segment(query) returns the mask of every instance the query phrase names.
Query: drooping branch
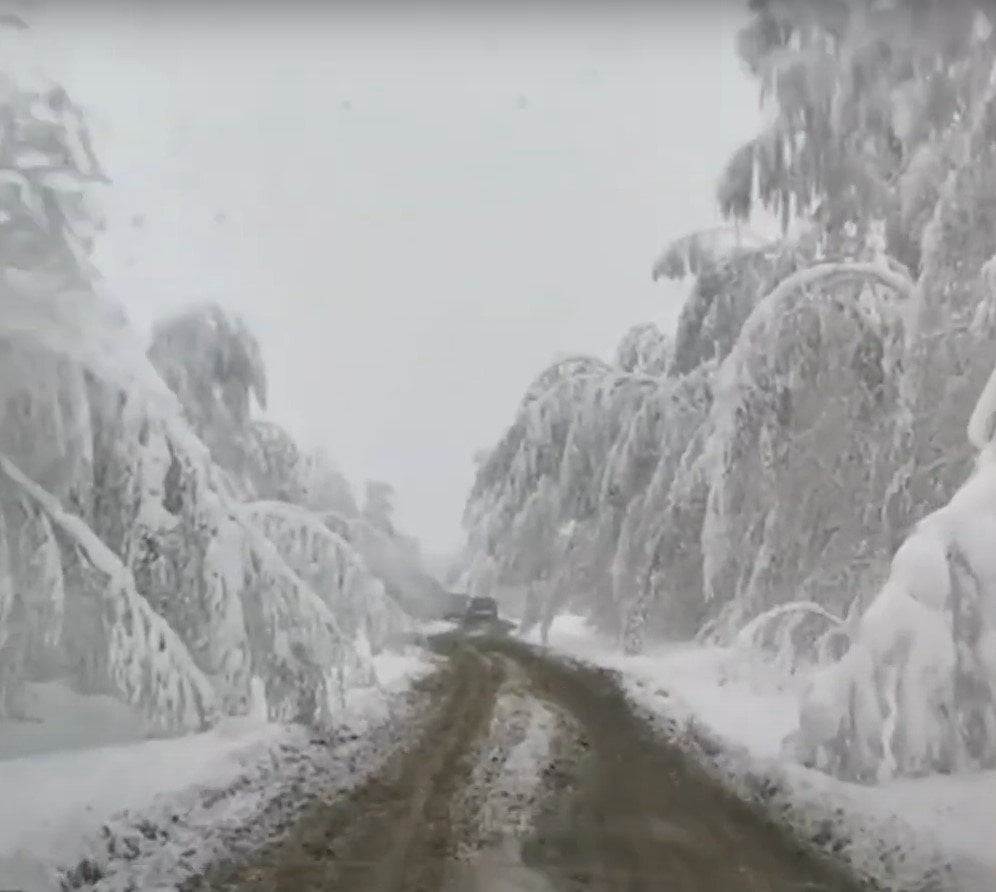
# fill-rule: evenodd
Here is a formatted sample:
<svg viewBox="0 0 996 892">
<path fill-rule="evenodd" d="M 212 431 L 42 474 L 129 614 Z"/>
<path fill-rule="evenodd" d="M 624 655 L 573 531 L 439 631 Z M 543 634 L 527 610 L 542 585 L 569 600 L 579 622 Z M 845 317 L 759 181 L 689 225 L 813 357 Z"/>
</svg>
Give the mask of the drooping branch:
<svg viewBox="0 0 996 892">
<path fill-rule="evenodd" d="M 717 227 L 691 233 L 673 241 L 658 258 L 652 267 L 652 277 L 655 282 L 661 278 L 680 279 L 688 275 L 697 275 L 708 264 L 718 262 L 721 258 L 760 251 L 772 246 L 773 242 L 757 235 L 748 229 L 739 225 Z"/>
<path fill-rule="evenodd" d="M 743 646 L 751 646 L 761 628 L 787 614 L 803 612 L 819 616 L 825 619 L 847 635 L 847 628 L 844 620 L 832 614 L 815 602 L 807 601 L 795 601 L 781 604 L 755 617 L 739 630 L 736 637 L 737 644 Z"/>
<path fill-rule="evenodd" d="M 916 284 L 899 263 L 837 261 L 818 264 L 796 271 L 784 279 L 756 305 L 751 317 L 765 317 L 777 308 L 794 291 L 825 281 L 851 278 L 873 279 L 893 290 L 903 298 L 911 298 Z"/>
<path fill-rule="evenodd" d="M 758 302 L 742 327 L 735 346 L 725 358 L 717 371 L 716 382 L 717 391 L 724 386 L 736 389 L 739 385 L 739 369 L 748 353 L 756 353 L 757 347 L 754 341 L 764 332 L 771 321 L 780 317 L 784 309 L 783 304 L 798 290 L 820 283 L 835 282 L 852 278 L 874 280 L 890 288 L 906 300 L 912 300 L 917 286 L 901 264 L 890 260 L 879 260 L 874 262 L 851 262 L 841 261 L 821 263 L 792 273 L 784 279 Z"/>
<path fill-rule="evenodd" d="M 81 556 L 95 569 L 107 577 L 104 593 L 105 605 L 101 615 L 111 618 L 107 631 L 110 654 L 110 679 L 130 703 L 143 709 L 154 721 L 169 728 L 199 729 L 210 725 L 215 717 L 215 696 L 211 683 L 194 662 L 182 640 L 164 619 L 156 613 L 137 589 L 132 572 L 80 517 L 64 510 L 58 499 L 23 473 L 7 456 L 0 454 L 0 472 L 16 485 L 76 545 Z"/>
</svg>

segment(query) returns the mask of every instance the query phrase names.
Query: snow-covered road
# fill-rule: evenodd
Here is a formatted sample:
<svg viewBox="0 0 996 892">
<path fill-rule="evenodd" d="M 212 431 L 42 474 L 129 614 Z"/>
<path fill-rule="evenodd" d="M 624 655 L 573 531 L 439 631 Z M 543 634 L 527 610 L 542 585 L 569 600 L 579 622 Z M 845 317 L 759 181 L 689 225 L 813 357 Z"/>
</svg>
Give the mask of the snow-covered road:
<svg viewBox="0 0 996 892">
<path fill-rule="evenodd" d="M 64 749 L 0 760 L 0 888 L 27 892 L 50 892 L 68 887 L 103 891 L 169 889 L 215 862 L 251 850 L 292 821 L 316 794 L 349 788 L 378 767 L 397 744 L 415 706 L 410 683 L 433 670 L 435 662 L 425 651 L 412 652 L 375 658 L 380 687 L 354 690 L 335 729 L 318 736 L 301 726 L 268 723 L 258 715 L 227 721 L 208 733 L 174 739 L 125 742 L 85 749 Z M 64 743 L 78 730 L 79 720 L 92 729 L 94 705 L 88 714 L 79 706 L 76 726 L 67 728 L 65 715 L 19 732 L 16 745 L 47 749 L 46 740 Z M 104 734 L 124 736 L 127 723 L 120 719 Z M 72 701 L 49 690 L 44 694 L 63 708 Z M 105 721 L 117 715 L 98 703 Z"/>
<path fill-rule="evenodd" d="M 580 616 L 559 616 L 549 633 L 549 651 L 616 671 L 634 707 L 665 736 L 682 744 L 720 779 L 746 799 L 769 810 L 814 843 L 834 853 L 885 890 L 945 889 L 960 892 L 989 892 L 996 887 L 996 771 L 896 780 L 869 786 L 846 783 L 783 759 L 781 741 L 798 726 L 800 698 L 806 678 L 785 674 L 756 651 L 686 645 L 655 648 L 640 656 L 626 656 L 590 629 Z"/>
<path fill-rule="evenodd" d="M 603 671 L 568 665 L 509 639 L 456 636 L 436 642 L 450 662 L 428 685 L 435 691 L 418 733 L 352 794 L 316 803 L 282 839 L 238 865 L 209 872 L 205 885 L 185 888 L 258 892 L 340 890 L 375 892 L 624 889 L 649 892 L 667 885 L 683 892 L 718 889 L 793 892 L 801 888 L 849 890 L 858 888 L 837 865 L 788 835 L 723 790 L 676 747 L 660 739 L 631 710 L 617 684 Z"/>
<path fill-rule="evenodd" d="M 0 739 L 21 755 L 0 762 L 0 887 L 42 892 L 72 887 L 110 892 L 237 887 L 267 841 L 294 838 L 330 801 L 350 812 L 350 833 L 342 836 L 342 814 L 328 825 L 336 845 L 371 862 L 384 851 L 385 820 L 401 846 L 393 863 L 405 875 L 417 864 L 447 890 L 560 889 L 566 864 L 572 874 L 613 869 L 638 851 L 643 865 L 683 863 L 674 853 L 695 844 L 698 802 L 693 795 L 676 818 L 673 797 L 689 795 L 657 766 L 658 745 L 677 745 L 706 767 L 714 780 L 792 828 L 799 836 L 884 889 L 986 892 L 996 887 L 991 831 L 996 824 L 996 778 L 993 773 L 895 782 L 873 787 L 845 784 L 781 759 L 780 741 L 796 724 L 800 683 L 747 653 L 688 646 L 624 658 L 570 616 L 554 624 L 548 653 L 613 670 L 636 717 L 628 732 L 602 681 L 543 658 L 530 666 L 498 649 L 484 674 L 465 656 L 462 694 L 451 693 L 439 659 L 413 648 L 406 656 L 379 657 L 380 688 L 356 691 L 334 732 L 317 737 L 302 727 L 268 724 L 257 715 L 224 724 L 211 732 L 179 739 L 126 742 L 71 751 L 55 749 L 70 733 L 62 726 L 48 730 L 49 752 L 28 756 L 22 750 L 42 740 L 44 728 L 0 728 Z M 127 724 L 99 712 L 110 740 L 127 737 Z M 637 743 L 640 727 L 655 729 L 658 743 Z M 247 888 L 267 889 L 265 868 Z M 607 829 L 606 820 L 620 822 L 620 836 Z M 53 700 L 65 719 L 67 700 Z M 468 653 L 491 645 L 479 639 Z M 625 750 L 624 768 L 613 767 Z"/>
</svg>

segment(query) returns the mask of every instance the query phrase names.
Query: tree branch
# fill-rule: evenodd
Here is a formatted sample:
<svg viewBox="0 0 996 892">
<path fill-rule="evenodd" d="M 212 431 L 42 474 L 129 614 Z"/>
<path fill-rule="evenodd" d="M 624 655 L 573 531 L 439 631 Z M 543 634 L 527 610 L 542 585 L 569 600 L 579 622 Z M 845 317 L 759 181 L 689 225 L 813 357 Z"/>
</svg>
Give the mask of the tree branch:
<svg viewBox="0 0 996 892">
<path fill-rule="evenodd" d="M 877 279 L 881 284 L 891 288 L 904 298 L 910 298 L 916 285 L 911 278 L 903 272 L 879 262 L 853 262 L 839 261 L 819 264 L 799 270 L 784 279 L 756 305 L 752 316 L 763 310 L 772 308 L 781 302 L 795 290 L 813 285 L 827 279 L 852 277 Z"/>
<path fill-rule="evenodd" d="M 152 720 L 174 727 L 201 729 L 212 724 L 216 716 L 215 693 L 209 680 L 195 663 L 184 642 L 138 591 L 131 570 L 97 535 L 82 518 L 64 510 L 57 498 L 27 476 L 6 456 L 0 453 L 0 472 L 21 489 L 78 548 L 85 560 L 109 578 L 103 592 L 107 607 L 102 613 L 120 616 L 130 610 L 136 615 L 131 623 L 120 622 L 107 629 L 110 653 L 110 680 L 130 703 L 144 710 Z M 185 686 L 189 698 L 175 698 L 171 692 L 173 682 Z"/>
<path fill-rule="evenodd" d="M 736 638 L 737 643 L 744 646 L 749 646 L 756 635 L 762 627 L 786 614 L 801 612 L 805 612 L 820 616 L 827 620 L 846 634 L 845 622 L 840 618 L 830 613 L 818 604 L 810 601 L 793 601 L 776 606 L 754 618 L 738 631 Z"/>
</svg>

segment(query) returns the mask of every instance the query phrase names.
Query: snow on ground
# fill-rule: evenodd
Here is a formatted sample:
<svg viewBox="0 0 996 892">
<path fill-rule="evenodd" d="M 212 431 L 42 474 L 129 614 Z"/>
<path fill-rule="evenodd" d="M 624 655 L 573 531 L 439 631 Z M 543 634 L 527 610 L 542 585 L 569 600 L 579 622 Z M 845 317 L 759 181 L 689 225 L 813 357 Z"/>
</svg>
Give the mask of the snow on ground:
<svg viewBox="0 0 996 892">
<path fill-rule="evenodd" d="M 533 810 L 541 786 L 544 769 L 554 762 L 553 742 L 560 725 L 560 719 L 553 709 L 534 697 L 508 692 L 500 695 L 496 702 L 487 740 L 470 785 L 471 790 L 483 791 L 483 799 L 477 811 L 479 835 L 486 840 L 498 840 L 506 836 L 520 838 L 527 835 L 532 826 Z"/>
<path fill-rule="evenodd" d="M 449 620 L 435 620 L 424 623 L 420 628 L 421 634 L 425 636 L 439 635 L 451 632 L 457 629 L 457 624 Z"/>
<path fill-rule="evenodd" d="M 114 698 L 100 695 L 85 697 L 74 694 L 67 686 L 54 682 L 27 685 L 26 721 L 0 720 L 0 760 L 68 749 L 88 748 L 144 740 L 146 728 L 143 721 L 129 706 Z"/>
<path fill-rule="evenodd" d="M 542 876 L 522 863 L 521 844 L 534 828 L 540 806 L 549 791 L 551 771 L 575 736 L 567 731 L 571 721 L 559 709 L 527 692 L 527 685 L 516 665 L 508 661 L 506 668 L 509 674 L 498 693 L 488 732 L 480 748 L 469 783 L 462 793 L 453 813 L 467 815 L 472 823 L 445 889 L 450 890 L 515 890 L 519 892 L 547 892 L 552 888 Z"/>
<path fill-rule="evenodd" d="M 246 845 L 273 829 L 263 817 L 268 808 L 274 821 L 288 820 L 287 812 L 304 805 L 304 788 L 351 784 L 367 772 L 396 739 L 410 682 L 432 670 L 433 663 L 424 651 L 413 649 L 407 653 L 374 657 L 380 687 L 350 691 L 340 723 L 329 733 L 317 735 L 302 726 L 267 723 L 258 700 L 250 716 L 227 720 L 207 733 L 162 740 L 134 739 L 140 730 L 107 698 L 82 698 L 49 686 L 37 692 L 35 723 L 0 723 L 0 741 L 13 758 L 0 758 L 0 887 L 37 892 L 60 889 L 60 880 L 72 888 L 111 890 L 172 888 L 172 881 L 197 873 L 240 841 Z M 103 736 L 96 730 L 101 716 L 113 718 Z M 69 707 L 64 714 L 45 714 L 53 703 Z M 277 808 L 270 807 L 281 795 L 286 800 Z"/>
<path fill-rule="evenodd" d="M 681 645 L 662 647 L 629 658 L 574 616 L 559 617 L 549 632 L 548 647 L 562 655 L 619 671 L 632 703 L 666 734 L 687 746 L 744 797 L 779 815 L 816 844 L 847 860 L 862 874 L 887 889 L 986 892 L 996 889 L 996 770 L 966 775 L 897 780 L 874 786 L 852 785 L 784 760 L 780 755 L 782 738 L 797 728 L 799 701 L 805 678 L 784 676 L 756 653 L 737 649 Z"/>
</svg>

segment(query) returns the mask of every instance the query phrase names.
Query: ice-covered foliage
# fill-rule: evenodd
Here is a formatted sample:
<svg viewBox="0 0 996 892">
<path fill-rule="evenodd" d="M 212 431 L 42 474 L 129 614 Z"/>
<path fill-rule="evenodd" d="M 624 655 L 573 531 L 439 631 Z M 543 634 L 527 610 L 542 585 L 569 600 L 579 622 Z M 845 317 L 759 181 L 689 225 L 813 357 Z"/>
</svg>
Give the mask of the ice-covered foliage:
<svg viewBox="0 0 996 892">
<path fill-rule="evenodd" d="M 993 431 L 992 339 L 996 332 L 996 218 L 996 77 L 993 9 L 980 2 L 844 0 L 840 3 L 761 1 L 739 39 L 740 54 L 757 79 L 767 115 L 764 131 L 733 157 L 719 184 L 720 207 L 738 224 L 684 237 L 671 244 L 654 267 L 654 276 L 695 277 L 665 362 L 647 364 L 645 345 L 663 343 L 645 326 L 630 330 L 612 364 L 580 357 L 559 362 L 535 381 L 501 442 L 481 461 L 465 515 L 473 566 L 495 586 L 526 586 L 528 621 L 544 621 L 569 605 L 637 652 L 647 639 L 690 635 L 762 648 L 793 670 L 823 666 L 805 705 L 801 736 L 790 748 L 828 770 L 863 779 L 993 762 L 993 687 L 987 565 L 977 543 L 990 511 L 986 460 L 966 484 L 977 449 L 989 450 Z M 744 235 L 756 208 L 781 216 L 785 237 L 776 244 Z M 642 373 L 646 383 L 623 383 L 627 374 Z"/>
<path fill-rule="evenodd" d="M 654 335 L 655 329 L 642 327 L 627 334 L 617 353 L 623 366 L 612 366 L 598 360 L 574 358 L 554 364 L 532 384 L 506 437 L 481 464 L 466 516 L 472 545 L 490 558 L 477 566 L 493 576 L 497 584 L 528 589 L 526 622 L 541 621 L 546 626 L 558 610 L 570 605 L 589 608 L 603 626 L 621 632 L 631 590 L 613 582 L 613 558 L 620 546 L 620 528 L 628 516 L 635 517 L 645 489 L 661 458 L 661 442 L 668 428 L 677 438 L 685 428 L 678 419 L 692 390 L 684 380 L 665 377 L 667 349 L 663 338 Z M 653 355 L 645 366 L 657 373 L 640 370 L 639 345 L 653 343 Z"/>
<path fill-rule="evenodd" d="M 681 310 L 676 331 L 672 372 L 677 375 L 688 373 L 703 363 L 711 360 L 722 361 L 733 347 L 743 323 L 753 310 L 755 300 L 778 280 L 810 260 L 805 246 L 781 246 L 739 252 L 718 258 L 699 267 L 690 293 Z"/>
<path fill-rule="evenodd" d="M 17 557 L 7 561 L 22 575 L 33 604 L 15 601 L 5 615 L 5 689 L 39 677 L 69 676 L 84 689 L 118 694 L 137 704 L 163 730 L 190 727 L 198 700 L 168 687 L 181 683 L 188 668 L 195 668 L 201 699 L 234 713 L 246 709 L 251 675 L 262 678 L 273 717 L 318 721 L 331 713 L 344 685 L 366 679 L 355 641 L 340 632 L 331 609 L 292 571 L 261 532 L 232 516 L 233 499 L 224 474 L 192 433 L 177 427 L 179 419 L 157 415 L 130 382 L 126 389 L 86 373 L 72 360 L 32 343 L 11 339 L 4 357 L 12 374 L 4 378 L 3 448 L 73 521 L 72 531 L 84 530 L 90 544 L 80 548 L 67 541 L 51 514 L 24 514 L 24 498 L 2 497 L 6 551 L 16 548 Z M 116 561 L 114 573 L 90 560 L 95 543 Z M 23 643 L 58 639 L 61 657 L 45 657 L 52 649 Z M 198 721 L 211 720 L 207 705 Z"/>
<path fill-rule="evenodd" d="M 731 225 L 690 233 L 670 243 L 654 265 L 652 272 L 654 279 L 665 277 L 675 279 L 698 275 L 705 271 L 755 253 L 767 246 L 769 242 L 736 225 Z"/>
<path fill-rule="evenodd" d="M 303 502 L 307 507 L 319 512 L 334 511 L 346 516 L 355 516 L 360 512 L 352 489 L 348 481 L 323 448 L 317 448 L 303 454 L 302 463 L 302 478 L 305 490 Z"/>
<path fill-rule="evenodd" d="M 673 352 L 673 346 L 670 339 L 654 323 L 644 323 L 632 327 L 623 338 L 618 346 L 614 364 L 626 372 L 642 372 L 654 375 L 661 375 L 666 372 Z"/>
<path fill-rule="evenodd" d="M 81 110 L 73 103 L 63 88 L 55 85 L 30 85 L 4 76 L 0 81 L 0 115 L 3 121 L 4 158 L 0 187 L 0 267 L 42 273 L 65 286 L 85 284 L 90 274 L 88 257 L 99 225 L 90 202 L 89 184 L 107 182 L 95 156 Z"/>
<path fill-rule="evenodd" d="M 322 519 L 327 528 L 354 548 L 369 571 L 382 583 L 390 603 L 398 605 L 410 616 L 425 619 L 436 619 L 445 608 L 446 594 L 440 582 L 429 573 L 424 564 L 416 540 L 393 528 L 389 513 L 381 516 L 381 520 L 387 522 L 389 529 L 381 523 L 371 522 L 370 516 L 364 513 L 349 515 L 334 510 L 322 513 Z"/>
<path fill-rule="evenodd" d="M 204 727 L 222 713 L 243 713 L 249 706 L 252 677 L 261 679 L 271 719 L 323 722 L 339 709 L 348 687 L 373 683 L 369 652 L 393 644 L 408 617 L 353 545 L 335 536 L 312 508 L 357 514 L 348 486 L 328 459 L 303 458 L 294 440 L 276 424 L 253 417 L 253 401 L 265 403 L 265 369 L 256 340 L 243 323 L 214 306 L 195 308 L 157 325 L 147 352 L 120 308 L 104 299 L 85 256 L 89 247 L 75 214 L 86 208 L 90 182 L 102 180 L 79 112 L 60 89 L 33 90 L 7 82 L 0 98 L 8 151 L 5 186 L 0 189 L 0 225 L 5 233 L 0 275 L 0 715 L 26 719 L 22 694 L 28 682 L 57 680 L 88 693 L 113 694 L 135 707 L 151 732 L 170 733 Z M 247 498 L 273 500 L 264 512 L 244 508 Z"/>
<path fill-rule="evenodd" d="M 266 375 L 259 344 L 244 322 L 213 304 L 196 306 L 160 321 L 154 326 L 148 351 L 149 359 L 179 400 L 194 431 L 206 444 L 217 462 L 235 473 L 240 481 L 251 474 L 246 461 L 265 453 L 266 447 L 274 445 L 266 432 L 254 429 L 251 418 L 251 401 L 253 397 L 261 408 L 266 407 Z"/>
<path fill-rule="evenodd" d="M 196 729 L 211 723 L 214 707 L 214 691 L 172 629 L 151 607 L 137 590 L 134 577 L 117 555 L 106 546 L 80 517 L 66 512 L 54 497 L 22 473 L 9 459 L 0 455 L 0 472 L 30 507 L 43 512 L 50 524 L 45 529 L 55 540 L 45 545 L 62 553 L 61 579 L 56 585 L 72 593 L 65 607 L 67 617 L 63 626 L 70 668 L 80 680 L 102 681 L 146 713 L 154 727 L 165 730 L 177 728 Z M 20 627 L 15 616 L 8 616 L 8 631 L 16 634 L 22 630 L 51 635 L 59 628 L 52 623 L 33 629 L 29 622 Z M 50 559 L 44 569 L 50 585 L 57 572 Z M 62 535 L 55 539 L 53 527 Z M 61 621 L 61 608 L 55 615 Z"/>
<path fill-rule="evenodd" d="M 811 293 L 805 285 L 826 281 L 818 276 L 808 280 L 797 272 L 761 300 L 743 325 L 734 348 L 715 373 L 706 470 L 709 495 L 702 533 L 703 595 L 708 600 L 734 602 L 736 615 L 743 618 L 797 596 L 860 549 L 881 546 L 878 512 L 890 483 L 888 423 L 901 404 L 897 383 L 903 346 L 902 297 L 862 272 L 855 285 Z M 854 592 L 844 588 L 835 595 L 849 601 Z M 846 605 L 831 603 L 837 613 Z"/>
<path fill-rule="evenodd" d="M 249 459 L 247 475 L 253 496 L 263 500 L 276 500 L 298 503 L 304 502 L 308 495 L 308 470 L 299 448 L 289 433 L 273 421 L 252 420 L 248 434 Z"/>
<path fill-rule="evenodd" d="M 721 181 L 718 196 L 723 212 L 746 220 L 756 201 L 780 216 L 786 229 L 794 217 L 806 216 L 818 222 L 829 250 L 849 254 L 869 236 L 877 221 L 885 221 L 890 252 L 909 266 L 915 258 L 916 235 L 907 229 L 915 214 L 900 215 L 907 197 L 893 185 L 925 144 L 942 145 L 948 128 L 959 123 L 964 108 L 965 60 L 975 52 L 987 53 L 991 27 L 982 16 L 987 4 L 971 0 L 881 3 L 868 0 L 786 2 L 763 0 L 739 38 L 740 56 L 759 82 L 762 99 L 772 111 L 769 127 L 734 155 Z"/>
<path fill-rule="evenodd" d="M 384 583 L 372 573 L 356 548 L 326 525 L 319 516 L 304 508 L 282 502 L 250 502 L 242 508 L 250 520 L 258 525 L 275 545 L 282 558 L 320 597 L 336 617 L 341 629 L 353 639 L 363 637 L 375 654 L 411 626 L 410 620 L 397 602 L 387 596 Z"/>
<path fill-rule="evenodd" d="M 813 679 L 802 710 L 800 731 L 786 744 L 795 757 L 838 774 L 860 780 L 879 779 L 893 775 L 996 766 L 996 569 L 991 542 L 996 532 L 996 465 L 989 450 L 981 454 L 977 470 L 945 506 L 922 519 L 893 557 L 887 581 L 854 626 L 850 649 L 840 661 L 827 667 Z"/>
</svg>

